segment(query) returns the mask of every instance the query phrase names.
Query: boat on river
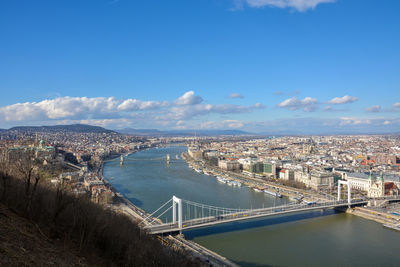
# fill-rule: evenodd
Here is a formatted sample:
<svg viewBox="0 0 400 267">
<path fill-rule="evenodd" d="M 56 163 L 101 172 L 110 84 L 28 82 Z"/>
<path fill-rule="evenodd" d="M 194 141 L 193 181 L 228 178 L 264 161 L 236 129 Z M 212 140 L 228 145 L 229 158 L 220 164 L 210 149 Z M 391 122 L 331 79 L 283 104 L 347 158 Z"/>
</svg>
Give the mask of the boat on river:
<svg viewBox="0 0 400 267">
<path fill-rule="evenodd" d="M 227 180 L 225 178 L 218 176 L 216 177 L 219 182 L 223 183 L 227 183 Z"/>
<path fill-rule="evenodd" d="M 278 192 L 270 191 L 266 189 L 264 189 L 263 192 L 270 195 L 277 197 L 282 198 L 282 195 Z"/>
</svg>

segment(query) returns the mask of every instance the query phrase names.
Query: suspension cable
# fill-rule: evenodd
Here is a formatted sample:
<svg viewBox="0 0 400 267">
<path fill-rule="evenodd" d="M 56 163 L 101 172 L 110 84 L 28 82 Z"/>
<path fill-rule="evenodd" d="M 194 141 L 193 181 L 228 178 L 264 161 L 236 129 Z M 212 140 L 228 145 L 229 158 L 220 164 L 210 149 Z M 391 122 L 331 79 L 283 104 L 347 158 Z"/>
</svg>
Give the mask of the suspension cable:
<svg viewBox="0 0 400 267">
<path fill-rule="evenodd" d="M 163 215 L 173 207 L 171 206 L 158 216 L 154 218 L 153 219 L 153 220 L 148 223 L 152 224 L 153 223 L 155 219 L 157 219 Z"/>
<path fill-rule="evenodd" d="M 200 207 L 208 208 L 210 209 L 217 210 L 221 210 L 234 211 L 232 212 L 239 211 L 247 211 L 250 209 L 244 209 L 228 208 L 215 206 L 203 204 L 190 201 L 182 199 L 186 204 L 195 206 Z"/>
<path fill-rule="evenodd" d="M 155 211 L 151 214 L 144 218 L 141 223 L 145 221 L 146 220 L 151 217 L 157 212 L 161 209 L 167 204 L 171 201 L 173 200 L 171 199 L 170 199 L 166 202 Z"/>
</svg>

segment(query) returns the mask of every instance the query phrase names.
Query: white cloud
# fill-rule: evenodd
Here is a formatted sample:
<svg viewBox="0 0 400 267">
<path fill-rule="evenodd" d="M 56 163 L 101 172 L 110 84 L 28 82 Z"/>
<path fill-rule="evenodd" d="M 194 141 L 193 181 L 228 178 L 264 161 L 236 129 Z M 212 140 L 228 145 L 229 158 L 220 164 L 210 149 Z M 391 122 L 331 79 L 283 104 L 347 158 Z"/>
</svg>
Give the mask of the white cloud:
<svg viewBox="0 0 400 267">
<path fill-rule="evenodd" d="M 0 120 L 9 121 L 35 120 L 38 118 L 46 118 L 46 111 L 40 108 L 35 102 L 31 103 L 29 102 L 25 102 L 27 103 L 17 103 L 9 106 L 1 107 L 0 110 Z"/>
<path fill-rule="evenodd" d="M 243 99 L 244 97 L 244 96 L 238 93 L 231 93 L 229 96 L 229 98 L 236 99 L 234 98 L 238 98 Z"/>
<path fill-rule="evenodd" d="M 366 111 L 369 112 L 377 113 L 381 111 L 381 106 L 379 105 L 376 105 L 366 108 Z"/>
<path fill-rule="evenodd" d="M 184 106 L 180 106 L 178 105 L 171 108 L 169 114 L 161 115 L 161 117 L 172 118 L 181 120 L 184 119 L 189 119 L 197 116 L 209 114 L 225 114 L 246 113 L 252 111 L 253 107 L 244 106 L 229 104 L 216 105 L 208 104 L 196 104 L 198 105 Z"/>
<path fill-rule="evenodd" d="M 352 103 L 358 101 L 358 98 L 353 96 L 346 95 L 342 97 L 336 97 L 329 101 L 328 104 L 333 104 L 333 105 L 337 104 L 341 104 Z"/>
<path fill-rule="evenodd" d="M 225 116 L 232 114 L 248 113 L 256 109 L 266 108 L 263 104 L 259 103 L 249 106 L 228 104 L 206 104 L 200 103 L 204 100 L 200 96 L 196 96 L 193 91 L 189 91 L 180 97 L 173 103 L 165 101 L 144 101 L 136 99 L 117 99 L 113 97 L 59 97 L 52 99 L 47 99 L 37 102 L 16 103 L 12 105 L 0 107 L 0 123 L 3 127 L 7 125 L 9 127 L 17 125 L 52 125 L 69 121 L 72 123 L 83 123 L 87 122 L 95 125 L 117 127 L 130 127 L 140 125 L 140 127 L 181 128 L 188 127 L 191 119 L 195 118 L 199 121 L 206 119 L 206 117 L 214 114 Z"/>
<path fill-rule="evenodd" d="M 364 119 L 348 117 L 344 117 L 340 118 L 340 126 L 351 125 L 369 124 L 371 124 L 371 120 L 369 119 Z"/>
<path fill-rule="evenodd" d="M 389 120 L 384 118 L 361 118 L 353 117 L 331 118 L 313 118 L 302 117 L 298 118 L 280 118 L 263 121 L 243 122 L 245 130 L 251 132 L 255 132 L 267 134 L 317 134 L 366 134 L 397 133 L 400 128 L 400 118 L 394 118 Z"/>
<path fill-rule="evenodd" d="M 200 126 L 201 129 L 225 129 L 229 128 L 230 129 L 235 129 L 242 128 L 244 125 L 244 123 L 240 121 L 236 120 L 225 120 L 221 121 L 209 121 L 201 123 Z"/>
<path fill-rule="evenodd" d="M 294 110 L 303 109 L 303 111 L 307 112 L 311 112 L 317 109 L 317 99 L 309 97 L 305 97 L 305 98 L 301 100 L 296 97 L 292 97 L 292 98 L 287 99 L 282 102 L 277 106 L 283 108 L 289 108 L 287 109 Z"/>
<path fill-rule="evenodd" d="M 185 93 L 180 97 L 176 100 L 175 99 L 175 104 L 178 105 L 192 105 L 199 104 L 204 100 L 199 96 L 195 96 L 194 93 L 195 95 L 194 91 L 189 91 Z"/>
<path fill-rule="evenodd" d="M 73 119 L 90 119 L 98 117 L 102 118 L 113 117 L 120 117 L 119 111 L 134 111 L 156 109 L 167 106 L 169 102 L 147 101 L 142 101 L 134 99 L 118 100 L 113 97 L 97 97 L 93 98 L 83 97 L 71 97 L 67 96 L 53 99 L 49 99 L 38 102 L 33 102 L 19 103 L 4 107 L 0 107 L 0 117 L 3 117 L 5 121 L 48 120 L 72 118 Z"/>
<path fill-rule="evenodd" d="M 261 108 L 265 108 L 267 107 L 263 104 L 258 102 L 259 103 L 254 104 L 253 106 L 254 108 L 258 108 L 263 109 Z"/>
<path fill-rule="evenodd" d="M 400 102 L 397 102 L 393 104 L 393 108 L 400 108 Z"/>
<path fill-rule="evenodd" d="M 253 7 L 258 8 L 267 6 L 281 8 L 292 8 L 302 12 L 303 11 L 305 11 L 309 9 L 313 9 L 318 5 L 324 3 L 332 3 L 336 1 L 334 0 L 245 0 L 246 3 L 251 7 Z"/>
<path fill-rule="evenodd" d="M 122 102 L 122 103 L 118 105 L 118 110 L 123 111 L 142 110 L 156 109 L 162 107 L 168 106 L 169 104 L 168 102 L 150 101 L 142 101 L 135 99 L 127 99 Z"/>
</svg>

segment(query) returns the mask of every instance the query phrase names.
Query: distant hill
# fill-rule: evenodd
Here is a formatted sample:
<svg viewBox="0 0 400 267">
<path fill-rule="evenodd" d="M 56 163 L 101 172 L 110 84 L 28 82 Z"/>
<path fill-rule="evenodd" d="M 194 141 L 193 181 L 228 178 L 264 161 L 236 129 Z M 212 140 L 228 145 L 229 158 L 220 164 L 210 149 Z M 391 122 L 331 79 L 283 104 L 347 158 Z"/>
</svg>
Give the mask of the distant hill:
<svg viewBox="0 0 400 267">
<path fill-rule="evenodd" d="M 56 132 L 63 131 L 67 132 L 86 133 L 110 133 L 114 132 L 114 131 L 103 128 L 103 127 L 87 125 L 83 124 L 74 124 L 70 125 L 66 125 L 44 126 L 21 126 L 10 128 L 9 131 L 30 132 Z"/>
<path fill-rule="evenodd" d="M 124 128 L 126 129 L 117 130 L 117 132 L 127 134 L 137 135 L 150 136 L 196 136 L 194 135 L 202 136 L 206 136 L 227 135 L 253 135 L 252 133 L 244 132 L 246 131 L 236 130 L 176 130 L 162 131 L 155 129 L 142 129 Z"/>
<path fill-rule="evenodd" d="M 144 135 L 146 136 L 150 135 L 153 136 L 157 136 L 165 134 L 165 132 L 160 131 L 156 129 L 141 129 L 127 128 L 123 128 L 125 129 L 117 130 L 117 132 L 124 134 L 140 135 Z"/>
</svg>

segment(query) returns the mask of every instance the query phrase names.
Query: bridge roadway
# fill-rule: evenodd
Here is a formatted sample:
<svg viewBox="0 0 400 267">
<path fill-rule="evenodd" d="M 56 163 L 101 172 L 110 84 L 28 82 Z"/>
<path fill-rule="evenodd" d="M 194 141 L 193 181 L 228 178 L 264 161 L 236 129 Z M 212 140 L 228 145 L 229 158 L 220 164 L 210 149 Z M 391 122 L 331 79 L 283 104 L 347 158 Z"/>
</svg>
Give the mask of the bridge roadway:
<svg viewBox="0 0 400 267">
<path fill-rule="evenodd" d="M 336 201 L 308 204 L 296 204 L 273 207 L 249 210 L 233 213 L 194 219 L 183 221 L 182 228 L 179 229 L 178 222 L 174 223 L 151 225 L 144 226 L 150 234 L 162 234 L 178 232 L 186 230 L 210 226 L 226 223 L 251 219 L 285 214 L 323 209 L 334 208 L 358 205 L 364 205 L 368 202 L 364 200 L 352 200 L 350 205 L 347 200 L 342 200 L 340 201 Z"/>
</svg>

